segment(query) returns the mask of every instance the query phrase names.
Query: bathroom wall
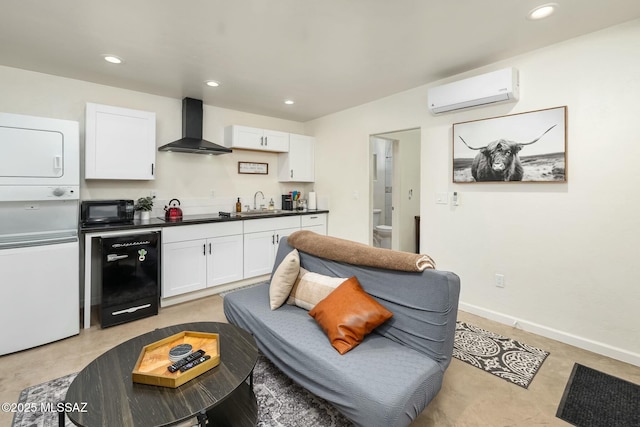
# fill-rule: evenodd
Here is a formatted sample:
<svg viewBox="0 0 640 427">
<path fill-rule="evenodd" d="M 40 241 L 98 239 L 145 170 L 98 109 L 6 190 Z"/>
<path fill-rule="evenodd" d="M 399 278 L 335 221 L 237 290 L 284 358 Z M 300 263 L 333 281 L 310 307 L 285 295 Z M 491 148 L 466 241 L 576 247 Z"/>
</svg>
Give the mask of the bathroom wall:
<svg viewBox="0 0 640 427">
<path fill-rule="evenodd" d="M 380 224 L 392 225 L 392 204 L 391 193 L 386 192 L 387 187 L 392 187 L 393 177 L 392 173 L 393 169 L 392 158 L 392 141 L 386 138 L 372 137 L 372 153 L 373 159 L 376 163 L 372 166 L 375 170 L 372 177 L 373 193 L 373 209 L 381 209 L 380 220 Z"/>
</svg>

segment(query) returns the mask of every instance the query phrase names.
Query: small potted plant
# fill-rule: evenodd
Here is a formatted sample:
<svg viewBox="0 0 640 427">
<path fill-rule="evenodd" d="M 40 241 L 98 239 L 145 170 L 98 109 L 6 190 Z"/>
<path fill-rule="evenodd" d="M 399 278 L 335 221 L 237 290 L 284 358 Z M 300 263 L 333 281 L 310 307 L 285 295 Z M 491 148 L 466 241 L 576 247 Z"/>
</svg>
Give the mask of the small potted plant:
<svg viewBox="0 0 640 427">
<path fill-rule="evenodd" d="M 140 220 L 144 221 L 148 221 L 150 217 L 150 213 L 153 207 L 153 197 L 147 196 L 149 197 L 145 197 L 139 198 L 134 206 L 135 211 L 140 211 Z"/>
</svg>

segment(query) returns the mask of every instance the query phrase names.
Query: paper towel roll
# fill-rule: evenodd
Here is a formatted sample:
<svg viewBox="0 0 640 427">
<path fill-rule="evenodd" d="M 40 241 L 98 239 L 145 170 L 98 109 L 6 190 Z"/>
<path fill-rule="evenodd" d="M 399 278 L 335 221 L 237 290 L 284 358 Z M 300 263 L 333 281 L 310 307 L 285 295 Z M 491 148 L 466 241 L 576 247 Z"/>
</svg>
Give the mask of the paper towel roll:
<svg viewBox="0 0 640 427">
<path fill-rule="evenodd" d="M 308 209 L 311 210 L 316 210 L 317 208 L 317 202 L 316 193 L 314 192 L 310 192 L 308 196 Z"/>
</svg>

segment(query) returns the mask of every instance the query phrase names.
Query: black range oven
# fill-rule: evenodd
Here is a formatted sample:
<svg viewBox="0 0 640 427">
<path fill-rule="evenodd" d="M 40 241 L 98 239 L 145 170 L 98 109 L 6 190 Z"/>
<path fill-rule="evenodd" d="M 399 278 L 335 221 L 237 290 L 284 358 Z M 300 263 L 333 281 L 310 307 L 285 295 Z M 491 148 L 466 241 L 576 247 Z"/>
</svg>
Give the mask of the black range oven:
<svg viewBox="0 0 640 427">
<path fill-rule="evenodd" d="M 159 298 L 159 277 L 160 259 L 159 232 L 147 232 L 149 233 L 131 234 L 100 238 L 100 286 L 102 293 L 100 308 L 100 319 L 102 328 L 158 314 Z"/>
</svg>

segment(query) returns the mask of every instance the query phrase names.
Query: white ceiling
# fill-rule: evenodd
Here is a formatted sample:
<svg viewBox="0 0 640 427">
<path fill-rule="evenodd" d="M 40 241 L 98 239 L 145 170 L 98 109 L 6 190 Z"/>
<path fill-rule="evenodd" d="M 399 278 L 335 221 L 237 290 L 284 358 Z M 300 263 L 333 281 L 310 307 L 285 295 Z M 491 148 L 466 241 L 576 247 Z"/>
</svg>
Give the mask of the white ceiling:
<svg viewBox="0 0 640 427">
<path fill-rule="evenodd" d="M 306 121 L 606 27 L 640 17 L 640 0 L 555 0 L 560 6 L 556 14 L 540 22 L 526 19 L 526 12 L 548 0 L 154 0 L 2 0 L 0 19 L 0 64 L 181 99 L 185 96 L 202 99 L 205 104 L 298 121 Z M 120 65 L 109 64 L 102 59 L 102 54 L 116 54 L 126 61 Z M 221 86 L 214 89 L 202 84 L 207 79 L 220 81 Z M 286 98 L 296 100 L 294 106 L 283 105 Z"/>
</svg>

